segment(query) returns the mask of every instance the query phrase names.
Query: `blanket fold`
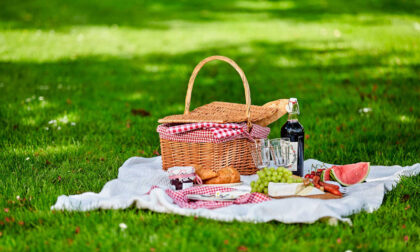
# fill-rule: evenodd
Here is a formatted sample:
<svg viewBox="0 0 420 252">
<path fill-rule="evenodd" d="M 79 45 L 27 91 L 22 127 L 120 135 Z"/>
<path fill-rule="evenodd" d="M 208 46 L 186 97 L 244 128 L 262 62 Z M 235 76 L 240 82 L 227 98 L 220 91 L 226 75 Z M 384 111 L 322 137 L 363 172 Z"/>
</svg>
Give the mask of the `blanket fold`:
<svg viewBox="0 0 420 252">
<path fill-rule="evenodd" d="M 194 207 L 186 208 L 174 203 L 173 199 L 168 195 L 167 191 L 170 187 L 168 176 L 162 169 L 161 156 L 151 158 L 132 157 L 125 162 L 119 170 L 118 178 L 107 182 L 99 193 L 87 192 L 79 195 L 59 196 L 56 203 L 50 208 L 54 210 L 87 211 L 98 209 L 124 209 L 133 205 L 142 209 L 149 209 L 156 212 L 190 215 L 224 221 L 267 222 L 273 220 L 286 223 L 312 223 L 324 217 L 330 217 L 349 222 L 350 220 L 344 217 L 364 210 L 368 212 L 372 212 L 379 208 L 382 203 L 384 194 L 399 182 L 401 176 L 413 176 L 420 173 L 420 163 L 405 167 L 397 166 L 371 166 L 371 171 L 365 182 L 348 187 L 345 195 L 342 199 L 327 200 L 300 198 L 275 199 L 266 201 L 262 198 L 257 204 L 230 204 L 224 207 L 213 209 Z M 252 180 L 256 179 L 257 175 L 241 176 L 243 183 L 242 187 L 247 188 Z M 305 170 L 309 170 L 313 165 L 319 165 L 323 162 L 311 159 L 304 162 Z M 242 199 L 246 203 L 251 202 L 256 199 Z M 154 186 L 159 187 L 150 190 Z"/>
</svg>

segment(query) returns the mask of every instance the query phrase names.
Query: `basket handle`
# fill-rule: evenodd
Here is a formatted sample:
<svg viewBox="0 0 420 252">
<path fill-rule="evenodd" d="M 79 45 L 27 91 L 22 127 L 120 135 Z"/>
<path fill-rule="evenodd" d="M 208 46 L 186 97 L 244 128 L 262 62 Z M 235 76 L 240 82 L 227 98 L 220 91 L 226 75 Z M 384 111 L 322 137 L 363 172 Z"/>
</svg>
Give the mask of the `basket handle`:
<svg viewBox="0 0 420 252">
<path fill-rule="evenodd" d="M 195 67 L 189 80 L 186 98 L 185 101 L 185 106 L 184 115 L 189 114 L 190 110 L 189 112 L 192 91 L 195 79 L 198 73 L 203 66 L 207 63 L 214 60 L 218 60 L 226 62 L 230 64 L 239 74 L 242 80 L 245 92 L 246 104 L 246 113 L 247 123 L 250 130 L 251 126 L 250 115 L 251 102 L 250 91 L 248 82 L 244 73 L 242 69 L 231 59 L 227 57 L 215 55 L 216 56 L 211 56 L 204 59 Z"/>
</svg>

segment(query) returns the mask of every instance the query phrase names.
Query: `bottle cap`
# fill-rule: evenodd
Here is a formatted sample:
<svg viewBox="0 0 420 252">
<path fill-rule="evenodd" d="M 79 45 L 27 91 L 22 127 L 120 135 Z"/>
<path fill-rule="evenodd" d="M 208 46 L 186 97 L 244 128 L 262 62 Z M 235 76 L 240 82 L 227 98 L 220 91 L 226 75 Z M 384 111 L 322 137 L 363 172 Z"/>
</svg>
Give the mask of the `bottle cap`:
<svg viewBox="0 0 420 252">
<path fill-rule="evenodd" d="M 300 114 L 299 107 L 298 103 L 297 98 L 290 98 L 288 104 L 286 106 L 286 111 L 290 114 Z M 295 110 L 294 108 L 295 106 Z"/>
</svg>

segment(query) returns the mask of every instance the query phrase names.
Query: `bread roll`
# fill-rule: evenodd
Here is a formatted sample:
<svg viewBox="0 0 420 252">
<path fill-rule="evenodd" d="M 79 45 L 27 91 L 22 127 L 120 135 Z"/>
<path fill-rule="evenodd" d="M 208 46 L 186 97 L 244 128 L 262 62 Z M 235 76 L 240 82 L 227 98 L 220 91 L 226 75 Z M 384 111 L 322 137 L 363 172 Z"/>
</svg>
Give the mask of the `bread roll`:
<svg viewBox="0 0 420 252">
<path fill-rule="evenodd" d="M 240 173 L 234 168 L 230 166 L 225 168 L 230 171 L 231 177 L 230 183 L 236 183 L 240 182 Z"/>
<path fill-rule="evenodd" d="M 207 168 L 201 168 L 201 166 L 197 165 L 195 165 L 195 172 L 203 181 L 206 180 L 217 177 L 217 173 L 211 169 Z"/>
<path fill-rule="evenodd" d="M 215 177 L 204 181 L 204 184 L 223 184 L 230 183 L 231 177 L 231 172 L 228 170 L 224 168 L 217 172 L 217 176 Z"/>
<path fill-rule="evenodd" d="M 219 184 L 236 183 L 240 182 L 240 175 L 238 171 L 235 168 L 231 167 L 227 167 L 223 168 L 217 172 L 217 176 L 215 177 L 204 181 L 204 184 Z"/>
</svg>

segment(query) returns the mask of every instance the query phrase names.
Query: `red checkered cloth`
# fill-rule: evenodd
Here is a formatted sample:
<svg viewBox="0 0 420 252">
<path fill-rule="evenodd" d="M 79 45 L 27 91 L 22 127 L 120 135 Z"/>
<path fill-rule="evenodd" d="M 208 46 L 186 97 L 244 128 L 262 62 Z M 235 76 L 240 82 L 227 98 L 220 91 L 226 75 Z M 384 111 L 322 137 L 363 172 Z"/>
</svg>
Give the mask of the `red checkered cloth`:
<svg viewBox="0 0 420 252">
<path fill-rule="evenodd" d="M 175 191 L 169 189 L 165 190 L 169 197 L 173 199 L 174 203 L 182 208 L 189 208 L 193 209 L 202 208 L 212 209 L 229 206 L 235 204 L 243 204 L 260 203 L 265 201 L 272 200 L 267 196 L 260 193 L 249 193 L 241 196 L 233 201 L 192 201 L 187 198 L 187 195 L 194 194 L 207 194 L 214 195 L 217 191 L 222 192 L 229 192 L 235 190 L 232 188 L 223 187 L 203 186 L 196 186 L 189 188 L 183 190 Z"/>
<path fill-rule="evenodd" d="M 248 128 L 246 123 L 237 124 L 233 123 L 220 124 L 218 123 L 194 123 L 190 124 L 175 125 L 163 124 L 158 126 L 157 129 L 161 138 L 173 141 L 183 142 L 198 143 L 208 142 L 213 143 L 220 143 L 241 138 L 247 138 L 253 142 L 253 139 L 266 138 L 270 132 L 270 128 L 257 125 L 253 125 L 251 131 L 248 133 Z"/>
<path fill-rule="evenodd" d="M 197 123 L 185 124 L 174 126 L 168 128 L 168 132 L 172 134 L 176 134 L 194 130 L 199 129 L 210 129 L 216 138 L 221 139 L 219 138 L 224 138 L 242 134 L 247 133 L 249 133 L 244 130 L 245 127 L 246 129 L 246 124 L 244 125 L 233 123 L 227 123 L 223 124 L 217 123 L 208 123 L 204 122 L 206 123 Z"/>
</svg>

